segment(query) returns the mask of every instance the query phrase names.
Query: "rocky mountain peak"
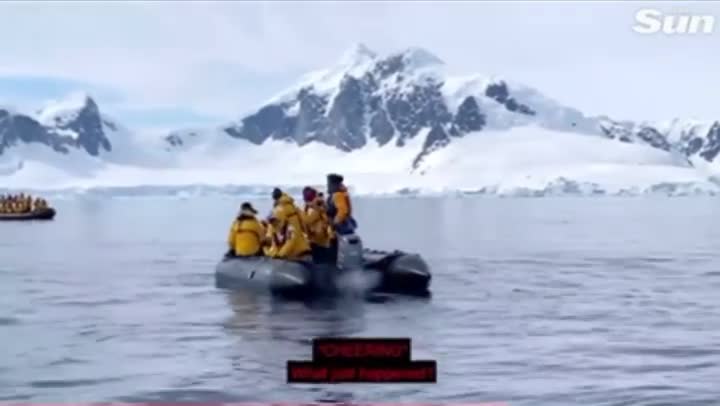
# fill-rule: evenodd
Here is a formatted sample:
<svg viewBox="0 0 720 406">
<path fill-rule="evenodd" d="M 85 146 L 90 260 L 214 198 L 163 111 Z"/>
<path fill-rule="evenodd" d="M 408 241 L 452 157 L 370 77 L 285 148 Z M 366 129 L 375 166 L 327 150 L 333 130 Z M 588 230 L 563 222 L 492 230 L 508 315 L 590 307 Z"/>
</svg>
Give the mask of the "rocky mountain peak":
<svg viewBox="0 0 720 406">
<path fill-rule="evenodd" d="M 71 94 L 63 99 L 47 103 L 44 108 L 33 115 L 6 112 L 0 115 L 0 152 L 21 142 L 26 143 L 41 143 L 49 146 L 58 152 L 68 153 L 71 148 L 83 148 L 89 155 L 97 156 L 103 151 L 109 152 L 113 149 L 106 132 L 117 130 L 116 125 L 103 117 L 97 103 L 86 93 L 79 92 Z"/>
<path fill-rule="evenodd" d="M 84 112 L 88 114 L 99 115 L 99 109 L 97 103 L 87 93 L 81 92 L 77 92 L 68 95 L 60 100 L 53 100 L 47 103 L 36 115 L 37 121 L 46 126 L 66 125 L 77 118 L 77 116 Z"/>
</svg>

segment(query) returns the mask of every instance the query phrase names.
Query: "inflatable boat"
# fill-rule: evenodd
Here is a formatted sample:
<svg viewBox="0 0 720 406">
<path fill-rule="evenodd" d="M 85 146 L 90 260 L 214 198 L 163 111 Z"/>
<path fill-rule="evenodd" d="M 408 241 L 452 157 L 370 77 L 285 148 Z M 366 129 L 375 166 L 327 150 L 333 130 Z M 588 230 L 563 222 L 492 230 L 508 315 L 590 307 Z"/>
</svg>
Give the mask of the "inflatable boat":
<svg viewBox="0 0 720 406">
<path fill-rule="evenodd" d="M 24 213 L 0 213 L 0 221 L 9 221 L 13 220 L 17 221 L 24 220 L 51 220 L 55 217 L 56 211 L 52 208 L 46 208 Z"/>
<path fill-rule="evenodd" d="M 418 296 L 428 296 L 431 274 L 428 265 L 419 255 L 397 251 L 391 252 L 372 250 L 362 250 L 362 263 L 355 269 L 330 265 L 314 264 L 310 262 L 291 261 L 261 257 L 246 258 L 236 257 L 224 258 L 216 267 L 216 284 L 217 288 L 251 290 L 287 296 L 310 296 L 339 294 L 349 284 L 365 293 L 391 293 Z"/>
</svg>

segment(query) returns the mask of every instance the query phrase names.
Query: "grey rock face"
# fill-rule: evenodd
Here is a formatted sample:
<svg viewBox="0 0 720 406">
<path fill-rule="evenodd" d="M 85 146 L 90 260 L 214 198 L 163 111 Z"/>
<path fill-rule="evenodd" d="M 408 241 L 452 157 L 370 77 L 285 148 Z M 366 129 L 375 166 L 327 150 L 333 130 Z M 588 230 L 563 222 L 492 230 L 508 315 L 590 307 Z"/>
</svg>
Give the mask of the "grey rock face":
<svg viewBox="0 0 720 406">
<path fill-rule="evenodd" d="M 174 147 L 178 147 L 184 145 L 184 144 L 183 140 L 181 136 L 177 134 L 170 134 L 164 138 L 167 143 Z"/>
<path fill-rule="evenodd" d="M 427 135 L 422 150 L 414 159 L 412 163 L 412 168 L 417 169 L 425 158 L 433 152 L 448 145 L 450 142 L 450 137 L 442 126 L 436 125 L 430 131 Z"/>
<path fill-rule="evenodd" d="M 462 102 L 454 119 L 455 126 L 460 134 L 470 132 L 479 131 L 486 125 L 486 117 L 481 111 L 475 97 L 469 96 Z"/>
<path fill-rule="evenodd" d="M 76 132 L 78 135 L 76 142 L 77 146 L 82 148 L 92 156 L 99 156 L 101 149 L 108 152 L 112 150 L 112 146 L 103 129 L 103 121 L 98 107 L 94 100 L 88 98 L 84 107 L 80 110 L 75 118 L 69 122 L 58 125 L 57 128 L 63 130 L 70 130 Z"/>
<path fill-rule="evenodd" d="M 302 89 L 298 96 L 299 111 L 296 117 L 286 117 L 281 122 L 279 127 L 274 131 L 276 132 L 275 139 L 282 139 L 293 140 L 302 146 L 317 139 L 323 141 L 327 140 L 327 137 L 323 137 L 323 132 L 327 130 L 328 120 L 325 115 L 328 105 L 328 99 L 315 94 L 308 89 Z"/>
<path fill-rule="evenodd" d="M 630 122 L 617 122 L 610 120 L 606 120 L 606 122 L 601 124 L 600 128 L 604 135 L 611 139 L 616 139 L 622 142 L 631 143 L 643 143 L 665 151 L 669 151 L 673 148 L 668 141 L 666 136 L 661 133 L 655 128 L 648 126 L 637 126 Z"/>
<path fill-rule="evenodd" d="M 299 90 L 294 98 L 283 102 L 264 106 L 255 113 L 243 118 L 239 123 L 226 126 L 223 130 L 230 136 L 259 144 L 269 139 L 281 139 L 302 146 L 312 142 L 319 142 L 348 152 L 365 147 L 370 139 L 382 146 L 394 141 L 395 145 L 402 146 L 415 137 L 425 128 L 429 128 L 423 148 L 415 159 L 418 163 L 429 153 L 448 144 L 449 137 L 460 137 L 470 132 L 480 131 L 484 127 L 486 119 L 476 99 L 472 96 L 465 99 L 455 115 L 450 110 L 441 91 L 444 82 L 426 77 L 420 80 L 413 77 L 406 62 L 407 55 L 399 54 L 375 62 L 365 73 L 357 77 L 345 75 L 340 82 L 336 92 L 331 94 L 318 92 L 312 85 Z M 170 136 L 165 139 L 172 146 L 181 146 L 183 140 Z M 513 105 L 513 100 L 503 99 L 505 104 Z M 519 114 L 526 109 L 515 106 Z M 430 56 L 422 55 L 432 61 Z"/>
<path fill-rule="evenodd" d="M 22 143 L 38 143 L 46 145 L 61 153 L 69 153 L 68 146 L 74 145 L 74 140 L 70 138 L 58 136 L 57 134 L 50 132 L 37 121 L 27 116 L 21 115 L 14 115 L 5 111 L 0 116 L 0 154 L 10 148 Z"/>
<path fill-rule="evenodd" d="M 646 143 L 656 148 L 661 149 L 666 151 L 670 151 L 671 147 L 665 136 L 660 133 L 657 129 L 650 127 L 645 127 L 637 132 L 637 136 Z"/>
<path fill-rule="evenodd" d="M 241 126 L 229 126 L 225 128 L 225 132 L 232 137 L 245 139 L 255 144 L 261 144 L 269 138 L 278 127 L 278 123 L 281 123 L 285 117 L 282 106 L 276 105 L 270 105 L 262 108 L 255 114 L 243 119 Z"/>
<path fill-rule="evenodd" d="M 715 122 L 711 128 L 706 136 L 707 141 L 704 148 L 700 154 L 706 161 L 710 162 L 714 161 L 720 151 L 720 122 Z"/>
<path fill-rule="evenodd" d="M 498 83 L 491 84 L 486 88 L 485 95 L 488 97 L 493 99 L 502 104 L 510 111 L 532 116 L 536 114 L 536 112 L 526 105 L 521 104 L 511 97 L 506 83 L 502 81 Z"/>
<path fill-rule="evenodd" d="M 369 124 L 370 137 L 375 139 L 380 146 L 387 144 L 391 140 L 395 133 L 395 129 L 393 124 L 390 120 L 387 113 L 384 109 L 378 109 L 372 113 Z"/>
</svg>

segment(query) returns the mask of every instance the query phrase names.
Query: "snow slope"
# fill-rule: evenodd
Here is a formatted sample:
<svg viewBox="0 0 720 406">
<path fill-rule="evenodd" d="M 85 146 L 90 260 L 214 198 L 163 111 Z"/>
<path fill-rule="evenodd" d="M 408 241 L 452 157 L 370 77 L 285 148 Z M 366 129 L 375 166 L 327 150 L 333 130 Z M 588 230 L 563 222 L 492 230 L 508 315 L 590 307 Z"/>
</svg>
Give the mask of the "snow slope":
<svg viewBox="0 0 720 406">
<path fill-rule="evenodd" d="M 183 156 L 189 160 L 164 169 L 160 169 L 95 162 L 90 175 L 81 175 L 37 161 L 27 161 L 5 184 L 7 188 L 23 188 L 53 190 L 80 190 L 105 187 L 166 186 L 164 190 L 177 191 L 189 185 L 208 185 L 223 188 L 231 185 L 284 186 L 322 185 L 327 171 L 335 171 L 343 173 L 356 194 L 387 194 L 414 191 L 421 193 L 483 192 L 488 194 L 513 195 L 535 192 L 586 194 L 637 194 L 650 192 L 663 185 L 673 184 L 684 187 L 691 187 L 705 193 L 716 193 L 719 189 L 686 163 L 648 146 L 553 131 L 534 126 L 526 126 L 504 131 L 485 131 L 461 139 L 428 158 L 419 171 L 411 171 L 410 163 L 417 145 L 370 147 L 348 153 L 319 143 L 301 147 L 280 141 L 274 141 L 258 146 L 246 141 L 231 141 L 208 150 L 206 145 Z M 422 140 L 418 137 L 411 142 L 418 143 Z M 566 185 L 570 179 L 575 186 Z"/>
</svg>

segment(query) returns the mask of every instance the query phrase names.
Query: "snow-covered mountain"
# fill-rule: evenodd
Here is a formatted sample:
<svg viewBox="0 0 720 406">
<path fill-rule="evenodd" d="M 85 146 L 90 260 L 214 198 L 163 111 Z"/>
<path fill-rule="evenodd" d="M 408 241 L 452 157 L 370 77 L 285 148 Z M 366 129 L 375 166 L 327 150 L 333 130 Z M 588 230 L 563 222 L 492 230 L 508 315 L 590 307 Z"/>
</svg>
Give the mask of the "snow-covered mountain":
<svg viewBox="0 0 720 406">
<path fill-rule="evenodd" d="M 654 169 L 654 180 L 647 179 L 647 185 L 678 181 L 689 182 L 705 179 L 715 173 L 720 151 L 720 122 L 701 122 L 679 119 L 663 123 L 654 123 L 587 116 L 572 107 L 562 105 L 537 90 L 509 79 L 482 75 L 450 76 L 442 60 L 426 50 L 415 47 L 382 56 L 359 44 L 346 52 L 335 66 L 306 75 L 297 85 L 264 103 L 253 112 L 236 121 L 213 128 L 175 131 L 164 137 L 162 147 L 128 141 L 132 137 L 117 124 L 102 115 L 93 99 L 82 94 L 47 107 L 35 115 L 24 115 L 0 109 L 0 157 L 20 153 L 22 145 L 37 144 L 62 156 L 74 151 L 93 157 L 95 161 L 143 167 L 164 167 L 166 172 L 189 170 L 204 174 L 196 181 L 202 183 L 240 183 L 244 180 L 224 175 L 224 170 L 259 169 L 285 175 L 290 164 L 294 173 L 315 176 L 327 172 L 330 162 L 341 170 L 359 175 L 376 175 L 388 182 L 388 175 L 395 175 L 394 187 L 448 183 L 448 187 L 487 188 L 500 183 L 498 179 L 512 177 L 515 169 L 520 168 L 517 184 L 537 182 L 549 184 L 560 179 L 593 183 L 589 178 L 577 179 L 577 173 L 603 173 L 604 182 L 615 176 L 624 177 L 630 164 L 635 172 Z M 494 179 L 480 180 L 476 172 L 497 173 Z M 0 172 L 18 175 L 21 170 L 9 168 Z M 673 168 L 678 177 L 655 167 Z M 176 182 L 189 181 L 187 171 Z M 609 172 L 608 165 L 626 165 Z M 170 182 L 166 174 L 155 182 Z M 528 180 L 539 173 L 546 174 L 532 181 Z M 586 149 L 602 150 L 601 155 Z M 53 166 L 62 167 L 53 157 Z"/>
<path fill-rule="evenodd" d="M 478 75 L 455 77 L 447 75 L 442 61 L 424 49 L 412 48 L 381 57 L 361 44 L 347 52 L 336 66 L 307 75 L 297 86 L 265 103 L 257 111 L 221 128 L 220 134 L 209 132 L 211 137 L 227 135 L 259 145 L 269 140 L 283 140 L 302 146 L 316 141 L 346 151 L 354 151 L 372 144 L 383 146 L 391 143 L 400 146 L 422 133 L 425 138 L 420 149 L 408 165 L 412 169 L 419 169 L 424 158 L 458 138 L 485 130 L 505 130 L 515 127 L 534 125 L 557 131 L 601 136 L 622 142 L 639 142 L 667 151 L 676 150 L 690 157 L 698 157 L 712 163 L 720 151 L 720 123 L 699 123 L 675 120 L 672 125 L 613 120 L 607 117 L 587 117 L 574 108 L 561 105 L 530 87 L 501 78 Z M 173 148 L 182 150 L 186 143 L 198 143 L 198 131 L 178 131 L 165 138 Z"/>
<path fill-rule="evenodd" d="M 92 98 L 85 94 L 72 94 L 67 99 L 50 104 L 34 115 L 19 114 L 9 109 L 0 108 L 0 154 L 22 143 L 38 143 L 46 145 L 61 154 L 68 154 L 71 149 L 82 149 L 91 156 L 97 156 L 103 151 L 110 152 L 112 148 L 109 135 L 118 130 L 117 125 L 101 115 L 97 104 Z"/>
</svg>

